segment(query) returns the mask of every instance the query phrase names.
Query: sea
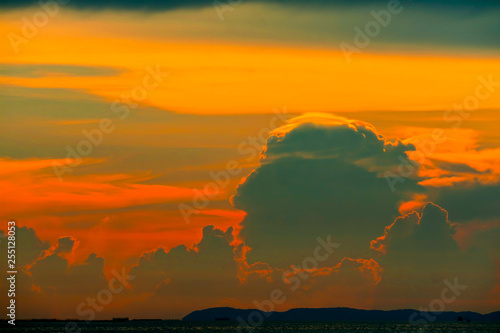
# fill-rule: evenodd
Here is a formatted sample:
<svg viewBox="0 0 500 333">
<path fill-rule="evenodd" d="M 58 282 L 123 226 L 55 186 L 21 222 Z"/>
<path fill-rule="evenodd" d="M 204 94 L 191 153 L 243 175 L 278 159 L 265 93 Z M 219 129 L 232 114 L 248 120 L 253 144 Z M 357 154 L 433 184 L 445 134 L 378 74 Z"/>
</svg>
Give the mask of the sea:
<svg viewBox="0 0 500 333">
<path fill-rule="evenodd" d="M 176 320 L 150 321 L 132 321 L 120 322 L 105 321 L 99 322 L 78 322 L 68 326 L 66 322 L 42 322 L 20 321 L 14 326 L 2 324 L 0 331 L 4 333 L 13 332 L 26 332 L 40 333 L 44 332 L 57 333 L 70 333 L 103 332 L 110 333 L 157 332 L 195 332 L 199 333 L 222 332 L 236 332 L 277 333 L 282 332 L 293 333 L 304 332 L 309 333 L 332 332 L 371 332 L 375 333 L 400 332 L 438 333 L 451 332 L 500 332 L 500 323 L 469 323 L 465 322 L 447 323 L 433 323 L 417 326 L 406 323 L 372 323 L 362 322 L 358 323 L 324 322 L 265 322 L 261 325 L 256 327 L 242 327 L 236 322 L 229 321 L 191 322 Z"/>
</svg>

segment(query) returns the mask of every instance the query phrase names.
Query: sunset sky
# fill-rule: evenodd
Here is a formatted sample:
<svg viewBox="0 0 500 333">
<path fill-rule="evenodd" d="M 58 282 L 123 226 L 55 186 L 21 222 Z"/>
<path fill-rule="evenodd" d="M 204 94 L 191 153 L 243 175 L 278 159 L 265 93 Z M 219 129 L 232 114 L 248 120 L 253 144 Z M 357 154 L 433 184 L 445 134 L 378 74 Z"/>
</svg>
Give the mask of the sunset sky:
<svg viewBox="0 0 500 333">
<path fill-rule="evenodd" d="M 116 272 L 127 272 L 132 278 L 125 289 L 95 313 L 96 318 L 180 318 L 194 310 L 218 306 L 256 308 L 277 288 L 286 292 L 286 302 L 276 305 L 277 311 L 297 307 L 348 307 L 371 309 L 427 308 L 432 300 L 440 297 L 446 279 L 468 286 L 445 310 L 467 310 L 485 313 L 500 310 L 500 2 L 476 0 L 405 1 L 359 0 L 300 1 L 296 0 L 178 1 L 51 0 L 47 1 L 9 0 L 0 3 L 0 133 L 1 235 L 5 235 L 9 219 L 17 222 L 18 318 L 89 318 L 79 305 L 108 287 Z M 329 239 L 338 246 L 322 260 L 317 260 L 317 247 Z M 7 252 L 6 238 L 0 238 L 0 249 Z"/>
</svg>

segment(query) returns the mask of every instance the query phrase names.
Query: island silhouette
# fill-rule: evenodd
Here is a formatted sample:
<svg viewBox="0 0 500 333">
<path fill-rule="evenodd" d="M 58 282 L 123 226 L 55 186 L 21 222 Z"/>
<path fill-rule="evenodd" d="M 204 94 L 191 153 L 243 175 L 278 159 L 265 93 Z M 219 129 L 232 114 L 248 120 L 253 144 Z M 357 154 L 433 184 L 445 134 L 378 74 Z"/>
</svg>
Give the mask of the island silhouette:
<svg viewBox="0 0 500 333">
<path fill-rule="evenodd" d="M 281 312 L 266 312 L 256 309 L 237 309 L 229 307 L 217 307 L 194 311 L 181 319 L 184 321 L 212 321 L 221 320 L 246 321 L 250 318 L 261 318 L 266 321 L 278 321 L 289 322 L 293 321 L 314 322 L 326 322 L 330 321 L 347 322 L 363 321 L 368 322 L 407 322 L 418 324 L 425 320 L 428 322 L 454 322 L 458 321 L 483 322 L 489 322 L 500 321 L 500 311 L 484 314 L 469 311 L 457 312 L 452 311 L 436 312 L 428 312 L 411 309 L 387 310 L 366 310 L 342 307 L 332 308 L 296 308 Z"/>
</svg>

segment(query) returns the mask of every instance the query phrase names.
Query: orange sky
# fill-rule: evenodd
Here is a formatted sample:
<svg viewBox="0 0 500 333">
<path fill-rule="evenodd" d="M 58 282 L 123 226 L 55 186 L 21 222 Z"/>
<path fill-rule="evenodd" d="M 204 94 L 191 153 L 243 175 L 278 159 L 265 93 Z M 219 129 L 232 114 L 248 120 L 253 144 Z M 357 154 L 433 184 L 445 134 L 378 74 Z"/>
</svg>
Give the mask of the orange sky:
<svg viewBox="0 0 500 333">
<path fill-rule="evenodd" d="M 322 124 L 334 113 L 373 123 L 378 132 L 393 141 L 401 139 L 418 147 L 408 155 L 422 164 L 416 175 L 427 192 L 398 203 L 401 215 L 421 208 L 439 188 L 465 183 L 497 184 L 500 172 L 500 138 L 496 123 L 499 119 L 500 95 L 495 89 L 500 77 L 500 58 L 480 52 L 437 52 L 430 48 L 416 53 L 404 45 L 386 50 L 374 47 L 354 56 L 349 63 L 335 43 L 330 46 L 240 38 L 234 38 L 233 34 L 245 36 L 243 26 L 232 29 L 211 22 L 210 10 L 188 11 L 152 14 L 106 11 L 94 13 L 69 9 L 54 18 L 15 53 L 9 43 L 0 43 L 0 84 L 3 89 L 1 118 L 3 135 L 0 156 L 0 184 L 7 195 L 1 197 L 2 219 L 16 219 L 19 225 L 34 228 L 39 238 L 55 244 L 60 236 L 71 236 L 79 240 L 71 262 L 83 262 L 91 252 L 106 258 L 105 271 L 134 266 L 142 253 L 163 247 L 167 250 L 182 244 L 189 247 L 201 240 L 203 226 L 212 225 L 223 230 L 232 227 L 239 229 L 247 213 L 233 207 L 229 201 L 238 186 L 251 171 L 259 167 L 259 154 L 270 131 L 285 123 L 285 119 L 307 112 L 309 117 Z M 192 204 L 197 194 L 212 180 L 211 172 L 225 172 L 229 160 L 241 167 L 209 202 L 187 222 L 179 210 L 179 203 Z M 77 167 L 66 155 L 67 147 L 76 148 L 86 137 L 81 133 L 98 128 L 102 118 L 111 118 L 114 127 Z M 159 69 L 164 75 L 123 120 L 113 111 L 113 102 L 123 106 L 135 88 L 151 81 L 151 70 Z M 19 17 L 32 15 L 32 8 L 2 12 L 0 34 L 5 36 L 20 29 Z M 442 128 L 448 139 L 435 145 L 430 155 L 419 144 L 431 138 L 434 128 Z M 459 233 L 460 245 L 471 244 L 473 226 Z M 53 164 L 72 167 L 62 180 L 54 173 Z M 200 22 L 192 30 L 206 27 L 207 33 L 198 37 L 186 27 L 186 22 Z M 362 259 L 348 259 L 372 267 L 379 282 L 378 263 Z M 286 115 L 274 122 L 273 110 L 282 110 Z M 479 300 L 480 306 L 490 309 L 492 302 Z M 479 224 L 496 227 L 496 222 L 484 221 Z M 349 304 L 360 304 L 354 295 Z M 327 301 L 316 295 L 317 304 Z M 211 36 L 214 30 L 225 38 Z M 249 11 L 261 8 L 249 5 Z M 87 76 L 86 69 L 96 72 Z M 479 103 L 470 107 L 471 100 Z"/>
<path fill-rule="evenodd" d="M 166 110 L 187 113 L 266 113 L 279 105 L 287 105 L 290 112 L 331 112 L 380 110 L 446 110 L 473 93 L 481 76 L 500 76 L 499 59 L 495 57 L 443 55 L 418 55 L 391 53 L 357 53 L 351 62 L 347 62 L 342 52 L 332 49 L 232 42 L 208 40 L 160 38 L 145 31 L 140 39 L 134 35 L 130 37 L 100 28 L 107 20 L 100 14 L 91 23 L 70 11 L 67 15 L 50 22 L 35 38 L 20 46 L 23 50 L 16 54 L 8 43 L 1 44 L 2 62 L 10 64 L 38 64 L 85 65 L 115 68 L 123 72 L 117 76 L 101 77 L 68 77 L 55 74 L 37 78 L 1 78 L 0 83 L 26 87 L 65 88 L 82 90 L 112 101 L 142 81 L 145 67 L 160 68 L 169 74 L 168 79 L 148 94 L 147 103 Z M 2 23 L 1 34 L 19 30 L 18 17 L 11 14 Z M 496 94 L 481 101 L 479 109 L 500 109 L 500 96 Z M 114 18 L 128 30 L 135 26 L 124 15 Z M 155 24 L 161 17 L 152 17 Z"/>
</svg>

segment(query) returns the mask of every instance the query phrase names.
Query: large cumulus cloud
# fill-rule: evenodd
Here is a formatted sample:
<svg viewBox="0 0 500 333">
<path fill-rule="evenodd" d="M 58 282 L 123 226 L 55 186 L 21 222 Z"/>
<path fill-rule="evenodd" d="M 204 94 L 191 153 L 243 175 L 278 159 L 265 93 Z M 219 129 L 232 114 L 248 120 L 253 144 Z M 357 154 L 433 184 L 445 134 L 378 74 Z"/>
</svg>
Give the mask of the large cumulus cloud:
<svg viewBox="0 0 500 333">
<path fill-rule="evenodd" d="M 341 247 L 337 254 L 342 257 L 331 258 L 338 261 L 344 256 L 364 257 L 369 251 L 369 244 L 389 222 L 399 215 L 398 207 L 401 202 L 409 200 L 414 193 L 422 191 L 415 178 L 408 178 L 398 186 L 396 191 L 391 191 L 384 173 L 396 169 L 403 161 L 408 162 L 407 151 L 415 150 L 413 146 L 399 141 L 390 143 L 369 124 L 328 115 L 318 115 L 314 114 L 297 118 L 287 125 L 279 129 L 267 140 L 267 147 L 261 162 L 261 166 L 251 173 L 238 188 L 233 200 L 235 207 L 247 212 L 239 236 L 252 249 L 248 255 L 250 262 L 263 261 L 275 266 L 295 264 L 310 254 L 318 236 L 330 235 Z M 324 264 L 334 264 L 333 260 Z"/>
</svg>

